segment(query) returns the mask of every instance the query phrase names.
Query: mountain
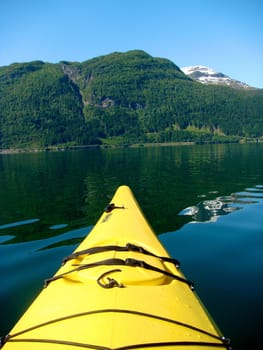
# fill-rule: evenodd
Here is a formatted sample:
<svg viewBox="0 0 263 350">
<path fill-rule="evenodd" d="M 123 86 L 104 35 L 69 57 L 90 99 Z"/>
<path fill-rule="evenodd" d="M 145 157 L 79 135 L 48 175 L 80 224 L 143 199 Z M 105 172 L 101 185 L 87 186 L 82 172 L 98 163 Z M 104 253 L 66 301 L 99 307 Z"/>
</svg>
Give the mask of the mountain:
<svg viewBox="0 0 263 350">
<path fill-rule="evenodd" d="M 241 82 L 230 77 L 222 73 L 218 72 L 211 68 L 204 66 L 188 66 L 190 67 L 186 67 L 180 68 L 183 72 L 194 80 L 195 80 L 204 84 L 211 84 L 229 86 L 236 88 L 239 88 L 249 89 L 253 88 L 251 87 L 245 83 Z"/>
<path fill-rule="evenodd" d="M 63 61 L 55 64 L 38 61 L 13 64 L 0 68 L 0 149 L 19 148 L 33 149 L 38 148 L 67 147 L 98 144 L 109 145 L 127 145 L 137 143 L 168 142 L 222 142 L 237 141 L 243 138 L 259 138 L 263 136 L 263 90 L 234 89 L 224 86 L 199 84 L 183 73 L 177 65 L 167 59 L 153 57 L 143 51 L 135 50 L 123 53 L 117 52 L 95 58 L 82 62 L 71 62 Z"/>
</svg>

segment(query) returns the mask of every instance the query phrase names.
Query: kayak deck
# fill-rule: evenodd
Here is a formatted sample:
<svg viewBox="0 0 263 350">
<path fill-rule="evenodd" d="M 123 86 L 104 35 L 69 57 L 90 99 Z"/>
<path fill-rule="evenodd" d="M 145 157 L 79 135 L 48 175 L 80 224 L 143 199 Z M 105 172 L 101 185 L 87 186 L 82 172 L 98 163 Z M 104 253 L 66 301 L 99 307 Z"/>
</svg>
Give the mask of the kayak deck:
<svg viewBox="0 0 263 350">
<path fill-rule="evenodd" d="M 186 350 L 229 348 L 228 342 L 220 333 L 194 291 L 192 282 L 188 281 L 180 270 L 178 261 L 170 257 L 152 230 L 141 211 L 129 187 L 121 185 L 114 196 L 112 201 L 90 233 L 73 253 L 64 259 L 62 266 L 54 276 L 46 280 L 46 286 L 40 294 L 4 340 L 3 350 L 22 349 L 55 350 L 87 348 L 101 350 L 115 349 L 124 350 L 141 348 L 158 349 L 164 348 Z"/>
</svg>

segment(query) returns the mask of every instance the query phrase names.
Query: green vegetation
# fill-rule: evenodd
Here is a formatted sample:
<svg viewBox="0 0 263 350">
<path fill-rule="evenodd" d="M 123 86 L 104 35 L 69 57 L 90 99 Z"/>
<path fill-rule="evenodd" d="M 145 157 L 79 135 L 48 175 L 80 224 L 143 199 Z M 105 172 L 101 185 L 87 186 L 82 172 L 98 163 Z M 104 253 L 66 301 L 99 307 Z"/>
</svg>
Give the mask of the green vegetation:
<svg viewBox="0 0 263 350">
<path fill-rule="evenodd" d="M 255 139 L 263 137 L 263 90 L 243 90 L 219 86 L 205 86 L 190 79 L 171 61 L 160 58 L 154 58 L 142 51 L 130 51 L 126 53 L 116 53 L 92 59 L 82 63 L 72 62 L 61 62 L 57 64 L 51 64 L 38 61 L 27 63 L 16 63 L 6 67 L 0 67 L 0 148 L 44 148 L 58 146 L 71 146 L 94 144 L 119 145 L 128 145 L 133 143 L 160 142 L 231 142 L 246 138 Z"/>
</svg>

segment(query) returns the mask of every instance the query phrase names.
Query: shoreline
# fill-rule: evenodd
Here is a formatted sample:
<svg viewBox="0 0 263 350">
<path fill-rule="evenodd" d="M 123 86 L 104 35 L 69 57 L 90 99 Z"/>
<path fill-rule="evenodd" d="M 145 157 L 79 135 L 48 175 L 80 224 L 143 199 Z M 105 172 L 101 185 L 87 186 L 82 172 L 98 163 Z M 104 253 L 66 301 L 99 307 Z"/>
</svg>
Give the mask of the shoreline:
<svg viewBox="0 0 263 350">
<path fill-rule="evenodd" d="M 254 140 L 240 140 L 237 142 L 224 142 L 226 143 L 218 142 L 201 142 L 203 143 L 195 142 L 186 142 L 188 141 L 180 142 L 175 142 L 153 143 L 136 143 L 128 145 L 109 145 L 105 144 L 99 145 L 90 145 L 68 146 L 60 146 L 41 148 L 16 148 L 0 149 L 0 155 L 5 155 L 27 153 L 37 153 L 46 152 L 44 153 L 53 152 L 61 152 L 78 150 L 89 149 L 97 149 L 132 148 L 136 148 L 159 147 L 166 147 L 187 146 L 196 145 L 219 144 L 225 144 L 234 143 L 243 144 L 258 143 L 262 143 L 263 141 L 256 139 Z"/>
</svg>

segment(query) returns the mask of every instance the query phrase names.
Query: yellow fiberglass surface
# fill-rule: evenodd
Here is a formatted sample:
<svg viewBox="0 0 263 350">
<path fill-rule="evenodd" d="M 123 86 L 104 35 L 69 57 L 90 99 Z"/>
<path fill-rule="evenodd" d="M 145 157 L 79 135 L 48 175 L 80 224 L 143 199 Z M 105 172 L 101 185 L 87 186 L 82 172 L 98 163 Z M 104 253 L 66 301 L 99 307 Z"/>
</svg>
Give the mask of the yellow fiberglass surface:
<svg viewBox="0 0 263 350">
<path fill-rule="evenodd" d="M 186 279 L 179 267 L 179 263 L 169 256 L 146 220 L 129 187 L 121 186 L 117 190 L 112 200 L 92 230 L 74 252 L 64 259 L 62 266 L 55 275 L 46 281 L 46 286 L 7 336 L 2 340 L 3 350 L 47 350 L 94 349 L 101 350 L 114 349 L 118 350 L 141 349 L 164 349 L 193 350 L 229 348 L 228 342 L 220 333 L 194 291 L 192 283 Z"/>
</svg>

